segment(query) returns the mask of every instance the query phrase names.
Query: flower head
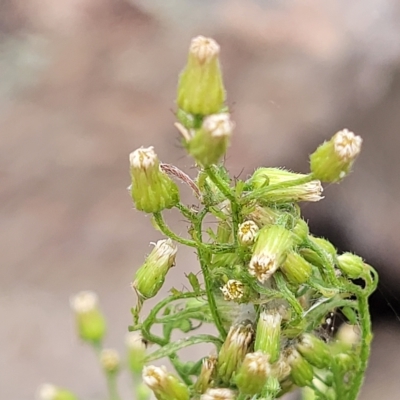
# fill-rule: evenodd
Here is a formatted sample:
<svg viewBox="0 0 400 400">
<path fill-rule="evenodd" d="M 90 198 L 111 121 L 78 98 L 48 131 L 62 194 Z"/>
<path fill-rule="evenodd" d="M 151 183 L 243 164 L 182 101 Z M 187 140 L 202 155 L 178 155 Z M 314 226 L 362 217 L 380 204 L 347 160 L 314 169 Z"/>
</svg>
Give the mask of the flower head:
<svg viewBox="0 0 400 400">
<path fill-rule="evenodd" d="M 202 396 L 201 394 L 200 400 L 235 400 L 236 398 L 236 393 L 230 389 L 224 388 L 209 388 Z"/>
<path fill-rule="evenodd" d="M 51 384 L 46 383 L 41 385 L 37 390 L 35 396 L 37 400 L 77 400 L 77 397 L 71 392 L 65 389 L 56 386 Z"/>
<path fill-rule="evenodd" d="M 256 223 L 251 220 L 248 220 L 239 225 L 238 234 L 238 239 L 241 244 L 245 246 L 248 246 L 254 243 L 256 237 L 257 231 L 258 233 L 259 229 Z"/>
<path fill-rule="evenodd" d="M 100 363 L 104 370 L 108 373 L 115 373 L 118 371 L 120 364 L 120 357 L 117 351 L 113 349 L 103 349 L 100 354 Z"/>
<path fill-rule="evenodd" d="M 231 279 L 222 287 L 220 288 L 224 296 L 224 299 L 229 301 L 230 300 L 239 300 L 243 297 L 244 293 L 244 284 L 240 281 L 232 279 Z"/>
<path fill-rule="evenodd" d="M 135 279 L 132 285 L 134 289 L 138 292 L 140 296 L 147 299 L 155 296 L 161 288 L 164 282 L 166 275 L 170 268 L 175 265 L 175 259 L 177 251 L 177 247 L 170 238 L 158 241 L 152 251 L 146 259 L 144 264 L 136 271 Z"/>
</svg>

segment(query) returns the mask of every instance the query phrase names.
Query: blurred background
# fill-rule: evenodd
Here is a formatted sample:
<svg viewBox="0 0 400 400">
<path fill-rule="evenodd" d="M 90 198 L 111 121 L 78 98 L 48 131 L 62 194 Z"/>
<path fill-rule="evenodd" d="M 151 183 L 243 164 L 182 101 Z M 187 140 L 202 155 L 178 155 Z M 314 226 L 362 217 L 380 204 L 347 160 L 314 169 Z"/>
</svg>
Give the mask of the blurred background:
<svg viewBox="0 0 400 400">
<path fill-rule="evenodd" d="M 283 166 L 305 173 L 308 169 L 308 155 L 324 140 L 345 127 L 364 137 L 363 150 L 352 175 L 339 185 L 326 186 L 324 201 L 303 208 L 314 232 L 330 239 L 339 249 L 357 252 L 378 269 L 381 277 L 380 289 L 371 299 L 375 336 L 371 362 L 361 399 L 397 399 L 400 388 L 400 332 L 398 290 L 400 283 L 400 156 L 400 3 L 396 0 L 218 0 L 212 1 L 110 0 L 0 0 L 0 318 L 1 322 L 0 399 L 31 400 L 38 385 L 45 381 L 73 389 L 83 399 L 104 399 L 105 384 L 93 353 L 76 338 L 69 303 L 70 295 L 86 288 L 97 292 L 110 327 L 106 345 L 123 351 L 123 339 L 131 318 L 129 309 L 136 301 L 130 286 L 134 272 L 150 249 L 149 242 L 160 239 L 147 217 L 134 210 L 126 188 L 129 184 L 128 154 L 139 146 L 153 145 L 161 159 L 193 174 L 192 161 L 180 147 L 178 132 L 173 129 L 177 75 L 185 63 L 190 39 L 197 34 L 214 37 L 220 44 L 228 100 L 237 128 L 225 163 L 236 176 L 247 177 L 256 166 Z M 181 251 L 168 282 L 179 288 L 186 272 L 198 271 L 195 256 L 190 251 Z M 184 233 L 187 226 L 178 222 L 174 227 Z M 129 394 L 124 376 L 121 383 L 124 394 Z"/>
</svg>

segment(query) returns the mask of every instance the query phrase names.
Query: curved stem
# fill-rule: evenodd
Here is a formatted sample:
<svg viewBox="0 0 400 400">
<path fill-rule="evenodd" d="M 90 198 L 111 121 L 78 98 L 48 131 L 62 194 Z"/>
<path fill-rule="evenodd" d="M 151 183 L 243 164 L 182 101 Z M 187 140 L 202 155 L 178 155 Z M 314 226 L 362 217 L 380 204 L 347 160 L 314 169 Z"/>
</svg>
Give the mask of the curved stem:
<svg viewBox="0 0 400 400">
<path fill-rule="evenodd" d="M 364 380 L 370 354 L 370 350 L 372 338 L 371 323 L 368 304 L 368 300 L 366 296 L 362 296 L 358 298 L 358 306 L 360 318 L 361 332 L 360 364 L 359 370 L 354 378 L 352 386 L 349 393 L 348 400 L 356 400 L 360 391 L 362 384 Z"/>
</svg>

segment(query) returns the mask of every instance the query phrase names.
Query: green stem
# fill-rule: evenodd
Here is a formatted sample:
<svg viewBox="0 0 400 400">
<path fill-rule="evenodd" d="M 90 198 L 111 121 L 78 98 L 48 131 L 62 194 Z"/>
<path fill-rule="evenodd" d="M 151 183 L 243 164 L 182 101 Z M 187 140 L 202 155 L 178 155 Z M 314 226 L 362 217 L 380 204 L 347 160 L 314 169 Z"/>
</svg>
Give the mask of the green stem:
<svg viewBox="0 0 400 400">
<path fill-rule="evenodd" d="M 178 354 L 172 353 L 169 357 L 171 363 L 174 367 L 179 376 L 186 385 L 190 387 L 193 383 L 189 377 L 188 374 L 183 371 L 182 372 L 181 363 L 177 355 Z"/>
<path fill-rule="evenodd" d="M 359 370 L 357 372 L 354 378 L 352 386 L 350 389 L 348 399 L 351 400 L 356 400 L 360 391 L 362 384 L 364 380 L 369 358 L 370 354 L 370 348 L 373 335 L 371 329 L 371 321 L 369 311 L 368 303 L 368 299 L 366 296 L 358 297 L 358 306 L 360 318 L 361 334 L 360 362 Z"/>
<path fill-rule="evenodd" d="M 211 314 L 217 328 L 222 338 L 225 339 L 227 333 L 222 323 L 221 317 L 220 317 L 213 291 L 213 283 L 209 268 L 209 266 L 211 259 L 209 251 L 201 247 L 198 247 L 198 253 L 199 261 L 203 275 L 207 298 Z M 206 206 L 199 215 L 198 220 L 195 226 L 199 241 L 202 242 L 202 222 L 208 210 Z"/>
<path fill-rule="evenodd" d="M 183 238 L 179 236 L 169 229 L 163 218 L 161 213 L 159 212 L 158 212 L 153 214 L 155 220 L 158 226 L 164 235 L 176 241 L 177 242 L 190 247 L 198 247 L 198 245 L 195 241 Z"/>
<path fill-rule="evenodd" d="M 109 400 L 120 400 L 120 397 L 118 393 L 117 382 L 116 377 L 118 376 L 114 373 L 106 373 L 107 386 L 109 395 Z"/>
</svg>

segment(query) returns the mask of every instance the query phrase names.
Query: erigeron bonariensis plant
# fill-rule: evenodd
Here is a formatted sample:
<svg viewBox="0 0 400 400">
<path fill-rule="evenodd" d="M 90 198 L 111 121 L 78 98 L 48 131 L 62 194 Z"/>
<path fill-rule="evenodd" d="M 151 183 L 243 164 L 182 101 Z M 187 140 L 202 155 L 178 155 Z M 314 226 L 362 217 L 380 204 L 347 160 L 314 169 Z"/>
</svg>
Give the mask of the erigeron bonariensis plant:
<svg viewBox="0 0 400 400">
<path fill-rule="evenodd" d="M 361 387 L 369 358 L 372 335 L 367 297 L 375 290 L 378 278 L 374 269 L 352 253 L 339 254 L 329 241 L 312 236 L 297 203 L 322 201 L 323 183 L 339 182 L 348 175 L 361 149 L 362 139 L 346 129 L 336 133 L 310 156 L 310 172 L 304 175 L 280 168 L 260 167 L 247 179 L 232 179 L 221 161 L 226 153 L 235 125 L 228 110 L 219 59 L 219 45 L 212 39 L 200 36 L 192 40 L 187 64 L 179 78 L 177 101 L 176 124 L 186 151 L 192 156 L 197 168 L 197 176 L 190 177 L 175 166 L 160 161 L 153 147 L 143 147 L 130 153 L 131 195 L 137 210 L 152 214 L 153 222 L 165 237 L 154 244 L 154 248 L 134 275 L 132 286 L 137 296 L 137 304 L 132 308 L 133 322 L 129 329 L 132 333 L 127 341 L 127 366 L 133 375 L 137 400 L 149 399 L 149 388 L 158 400 L 276 399 L 301 386 L 306 399 L 356 400 Z M 105 329 L 104 320 L 97 306 L 97 300 L 84 293 L 73 300 L 79 336 L 99 351 L 99 357 L 108 380 L 111 400 L 119 399 L 115 383 L 116 377 L 122 367 L 116 354 L 101 348 Z M 181 246 L 190 246 L 197 255 L 200 274 L 187 274 L 190 289 L 180 290 L 174 288 L 145 315 L 143 302 L 157 296 Z M 349 320 L 334 339 L 323 340 L 320 333 L 326 317 L 336 309 Z M 166 223 L 163 212 L 176 207 L 188 223 L 187 236 L 181 236 L 172 231 Z M 203 343 L 213 343 L 214 351 L 197 360 L 183 361 L 179 356 L 179 350 Z M 180 202 L 179 185 L 188 185 L 192 190 L 196 206 L 189 206 Z M 196 333 L 196 328 L 205 323 L 215 325 L 215 334 Z M 158 359 L 168 359 L 175 371 L 153 365 Z M 204 219 L 214 219 L 216 228 L 205 230 Z M 174 340 L 176 330 L 187 335 L 182 339 Z M 52 400 L 73 399 L 53 395 Z M 152 329 L 161 324 L 161 335 Z"/>
</svg>

